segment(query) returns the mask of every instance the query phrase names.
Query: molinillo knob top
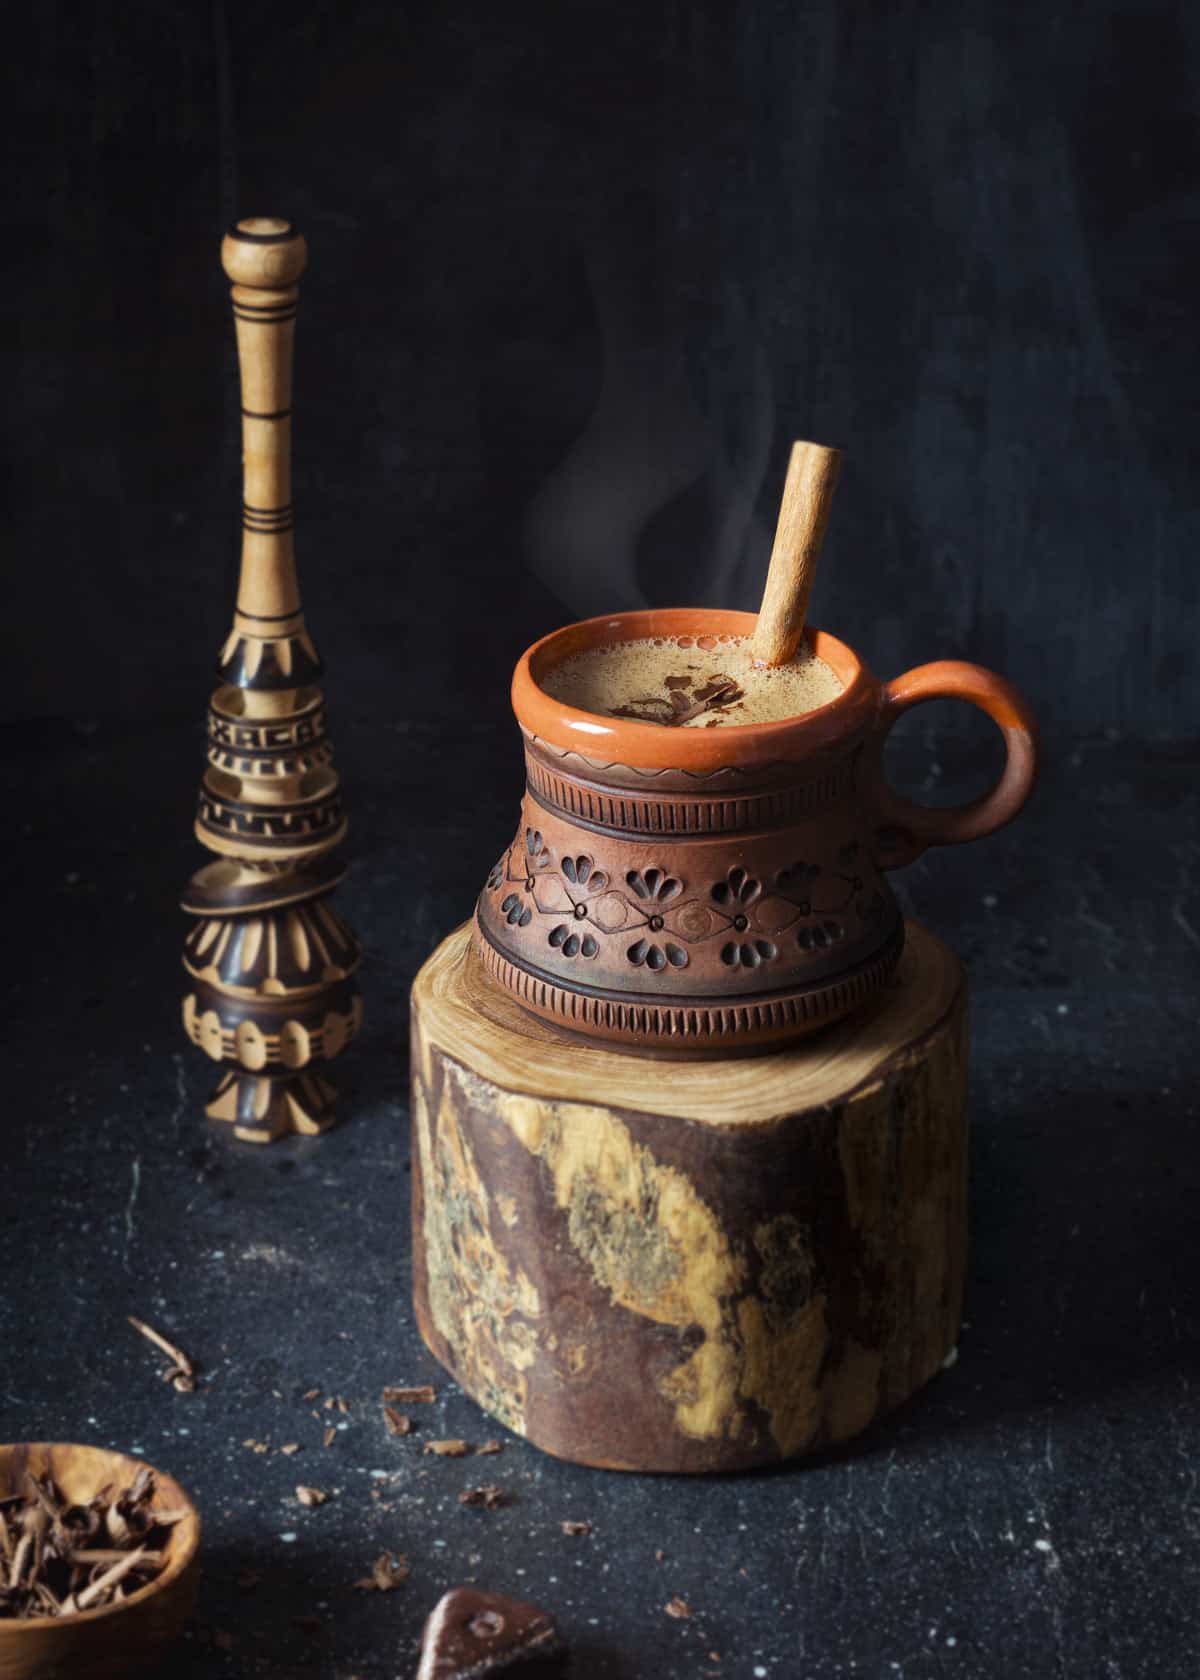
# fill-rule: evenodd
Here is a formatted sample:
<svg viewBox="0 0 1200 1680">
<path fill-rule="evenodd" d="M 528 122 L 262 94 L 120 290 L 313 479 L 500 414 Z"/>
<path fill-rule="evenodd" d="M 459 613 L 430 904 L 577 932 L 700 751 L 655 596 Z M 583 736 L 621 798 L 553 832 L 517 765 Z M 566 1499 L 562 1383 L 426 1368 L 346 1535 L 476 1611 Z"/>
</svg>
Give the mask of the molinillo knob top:
<svg viewBox="0 0 1200 1680">
<path fill-rule="evenodd" d="M 230 280 L 240 286 L 273 289 L 291 287 L 297 282 L 307 263 L 307 247 L 304 239 L 291 222 L 281 218 L 257 217 L 240 220 L 224 238 L 221 253 L 222 265 Z"/>
<path fill-rule="evenodd" d="M 299 278 L 306 265 L 306 242 L 285 218 L 250 218 L 237 223 L 222 243 L 222 265 L 230 278 L 241 379 L 243 463 L 242 553 L 234 624 L 218 659 L 220 684 L 210 699 L 208 765 L 201 788 L 195 833 L 217 860 L 196 872 L 184 896 L 183 909 L 196 920 L 184 954 L 191 985 L 183 1010 L 188 1036 L 228 1070 L 206 1110 L 211 1118 L 232 1122 L 239 1138 L 266 1142 L 291 1131 L 319 1132 L 333 1121 L 333 1091 L 320 1072 L 354 1036 L 362 1013 L 354 977 L 360 944 L 329 901 L 344 869 L 335 852 L 346 829 L 319 679 L 323 669 L 303 619 L 294 552 L 291 483 L 292 350 Z"/>
</svg>

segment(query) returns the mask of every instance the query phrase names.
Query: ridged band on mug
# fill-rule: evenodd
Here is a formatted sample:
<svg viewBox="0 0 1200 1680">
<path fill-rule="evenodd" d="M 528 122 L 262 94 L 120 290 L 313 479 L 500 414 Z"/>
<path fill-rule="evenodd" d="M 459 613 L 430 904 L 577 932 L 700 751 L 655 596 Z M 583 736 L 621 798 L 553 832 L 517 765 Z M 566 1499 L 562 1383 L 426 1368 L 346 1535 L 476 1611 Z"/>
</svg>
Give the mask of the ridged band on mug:
<svg viewBox="0 0 1200 1680">
<path fill-rule="evenodd" d="M 571 1030 L 617 1041 L 638 1041 L 650 1048 L 673 1048 L 682 1051 L 720 1048 L 736 1050 L 740 1044 L 766 1043 L 798 1031 L 808 1031 L 845 1016 L 881 989 L 893 972 L 904 947 L 904 925 L 901 919 L 886 944 L 857 968 L 832 979 L 781 993 L 740 1000 L 671 1004 L 646 995 L 608 994 L 563 986 L 541 973 L 512 962 L 492 944 L 476 917 L 473 941 L 489 975 L 527 1008 Z"/>
<path fill-rule="evenodd" d="M 789 824 L 848 794 L 854 779 L 857 755 L 848 756 L 809 780 L 747 794 L 698 798 L 681 795 L 656 795 L 623 788 L 615 789 L 552 770 L 531 751 L 526 754 L 527 780 L 530 793 L 542 806 L 587 827 L 631 834 L 677 834 L 696 835 L 757 831 Z"/>
</svg>

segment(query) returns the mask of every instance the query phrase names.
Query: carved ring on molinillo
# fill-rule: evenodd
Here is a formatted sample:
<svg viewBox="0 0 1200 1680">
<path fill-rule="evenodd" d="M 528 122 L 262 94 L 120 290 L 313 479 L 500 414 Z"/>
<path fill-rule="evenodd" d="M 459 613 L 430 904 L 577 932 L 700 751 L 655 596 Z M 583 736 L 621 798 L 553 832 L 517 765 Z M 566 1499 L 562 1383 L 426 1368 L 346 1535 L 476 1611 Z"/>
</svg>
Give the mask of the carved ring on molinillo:
<svg viewBox="0 0 1200 1680">
<path fill-rule="evenodd" d="M 326 734 L 325 706 L 319 694 L 314 695 L 303 707 L 290 715 L 255 718 L 245 716 L 238 703 L 242 697 L 240 691 L 222 688 L 211 697 L 208 715 L 209 758 L 213 763 L 243 757 L 255 760 L 308 755 L 330 750 Z M 219 761 L 216 754 L 224 755 Z"/>
</svg>

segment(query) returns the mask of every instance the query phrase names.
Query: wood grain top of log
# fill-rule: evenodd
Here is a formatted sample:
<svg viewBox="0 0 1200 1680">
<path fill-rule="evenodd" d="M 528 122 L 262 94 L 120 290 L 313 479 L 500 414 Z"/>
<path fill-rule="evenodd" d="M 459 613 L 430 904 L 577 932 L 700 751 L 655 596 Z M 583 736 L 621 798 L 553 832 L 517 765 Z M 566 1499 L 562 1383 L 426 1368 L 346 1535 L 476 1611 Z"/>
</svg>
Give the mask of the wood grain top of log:
<svg viewBox="0 0 1200 1680">
<path fill-rule="evenodd" d="M 438 946 L 417 975 L 411 992 L 417 1039 L 504 1089 L 542 1098 L 588 1103 L 683 1119 L 721 1128 L 769 1125 L 785 1115 L 838 1103 L 879 1083 L 945 1023 L 963 997 L 966 977 L 959 959 L 941 940 L 914 922 L 908 922 L 906 946 L 893 980 L 874 1006 L 816 1036 L 770 1054 L 713 1059 L 650 1057 L 604 1047 L 559 1031 L 527 1013 L 491 981 L 472 948 L 470 923 L 461 925 Z"/>
</svg>

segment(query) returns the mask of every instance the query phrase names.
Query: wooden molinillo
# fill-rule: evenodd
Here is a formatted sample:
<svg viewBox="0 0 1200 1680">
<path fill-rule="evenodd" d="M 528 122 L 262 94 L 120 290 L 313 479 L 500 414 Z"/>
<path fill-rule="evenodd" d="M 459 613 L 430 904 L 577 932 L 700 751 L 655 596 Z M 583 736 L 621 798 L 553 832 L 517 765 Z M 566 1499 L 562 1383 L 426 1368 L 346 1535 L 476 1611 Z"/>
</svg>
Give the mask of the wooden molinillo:
<svg viewBox="0 0 1200 1680">
<path fill-rule="evenodd" d="M 531 1015 L 487 975 L 464 926 L 442 943 L 418 975 L 412 996 L 414 1295 L 419 1327 L 431 1351 L 486 1410 L 548 1452 L 588 1465 L 648 1471 L 727 1471 L 784 1460 L 850 1438 L 930 1379 L 953 1348 L 959 1326 L 966 1253 L 966 986 L 961 964 L 938 939 L 911 923 L 898 969 L 874 1009 L 768 1056 L 670 1062 L 585 1041 Z"/>
<path fill-rule="evenodd" d="M 183 957 L 191 983 L 182 1008 L 188 1036 L 226 1069 L 206 1110 L 211 1118 L 232 1122 L 239 1138 L 267 1143 L 289 1132 L 318 1133 L 332 1124 L 334 1091 L 318 1071 L 341 1052 L 359 1028 L 362 1006 L 353 976 L 360 960 L 359 942 L 328 901 L 345 870 L 335 853 L 346 829 L 319 681 L 324 669 L 304 623 L 295 565 L 291 497 L 291 418 L 293 326 L 307 246 L 289 222 L 274 217 L 240 221 L 222 243 L 222 264 L 231 281 L 241 377 L 244 486 L 241 568 L 233 627 L 220 655 L 208 720 L 208 768 L 201 785 L 195 834 L 218 858 L 192 876 L 182 906 L 195 920 Z"/>
</svg>

